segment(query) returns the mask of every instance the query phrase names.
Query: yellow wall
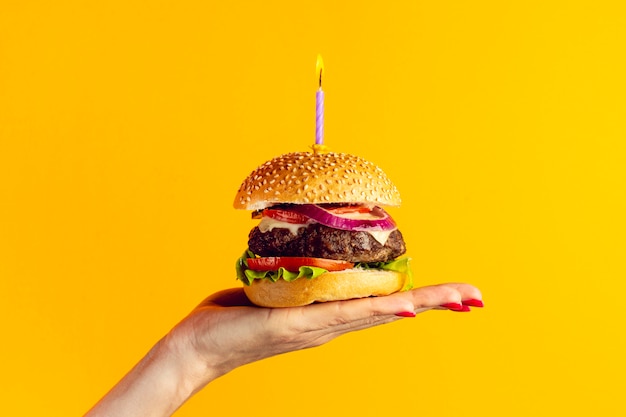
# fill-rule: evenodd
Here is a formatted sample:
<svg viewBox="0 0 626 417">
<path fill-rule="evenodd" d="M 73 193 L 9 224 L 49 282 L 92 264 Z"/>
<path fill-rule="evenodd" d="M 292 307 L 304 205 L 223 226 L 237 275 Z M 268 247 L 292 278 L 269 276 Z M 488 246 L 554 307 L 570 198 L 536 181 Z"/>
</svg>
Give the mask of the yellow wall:
<svg viewBox="0 0 626 417">
<path fill-rule="evenodd" d="M 9 416 L 65 416 L 82 414 L 144 354 L 153 343 L 208 293 L 235 285 L 233 265 L 254 222 L 230 206 L 240 182 L 253 168 L 276 154 L 305 149 L 314 141 L 315 60 L 320 52 L 326 64 L 326 142 L 334 150 L 358 154 L 380 165 L 401 189 L 403 206 L 392 211 L 407 241 L 419 284 L 468 280 L 483 289 L 487 309 L 466 314 L 435 312 L 339 339 L 326 346 L 246 366 L 214 382 L 182 408 L 177 415 L 340 416 L 346 415 L 531 416 L 624 414 L 624 401 L 626 205 L 626 11 L 621 1 L 429 1 L 385 2 L 295 1 L 223 2 L 199 1 L 3 1 L 0 5 L 0 285 L 2 414 Z"/>
</svg>

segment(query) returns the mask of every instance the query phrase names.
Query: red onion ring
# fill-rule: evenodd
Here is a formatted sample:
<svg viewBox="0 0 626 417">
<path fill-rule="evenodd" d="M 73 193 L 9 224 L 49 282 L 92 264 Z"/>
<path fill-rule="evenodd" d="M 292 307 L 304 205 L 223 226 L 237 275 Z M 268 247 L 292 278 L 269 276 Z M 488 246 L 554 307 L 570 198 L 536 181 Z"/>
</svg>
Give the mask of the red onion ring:
<svg viewBox="0 0 626 417">
<path fill-rule="evenodd" d="M 372 214 L 380 217 L 376 219 L 352 219 L 336 215 L 321 206 L 313 204 L 290 205 L 289 210 L 293 211 L 308 217 L 321 224 L 330 227 L 342 230 L 371 232 L 376 231 L 387 231 L 396 229 L 396 224 L 386 211 L 377 206 L 372 209 Z"/>
</svg>

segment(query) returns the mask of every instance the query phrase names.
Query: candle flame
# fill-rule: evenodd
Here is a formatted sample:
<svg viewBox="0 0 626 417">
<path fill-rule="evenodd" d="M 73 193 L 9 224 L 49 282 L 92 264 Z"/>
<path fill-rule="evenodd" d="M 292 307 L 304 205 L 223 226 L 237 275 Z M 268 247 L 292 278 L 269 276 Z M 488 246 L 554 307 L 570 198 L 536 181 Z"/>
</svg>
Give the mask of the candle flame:
<svg viewBox="0 0 626 417">
<path fill-rule="evenodd" d="M 323 60 L 320 54 L 319 53 L 317 57 L 316 68 L 316 73 L 318 81 L 318 86 L 321 90 L 322 86 L 322 77 L 324 69 L 324 65 Z"/>
</svg>

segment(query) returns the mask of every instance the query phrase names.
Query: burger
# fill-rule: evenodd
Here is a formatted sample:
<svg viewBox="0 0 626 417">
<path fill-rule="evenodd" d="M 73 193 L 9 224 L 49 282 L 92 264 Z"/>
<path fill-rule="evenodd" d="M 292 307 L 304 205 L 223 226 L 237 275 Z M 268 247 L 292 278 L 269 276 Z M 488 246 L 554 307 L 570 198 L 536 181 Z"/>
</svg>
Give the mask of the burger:
<svg viewBox="0 0 626 417">
<path fill-rule="evenodd" d="M 249 233 L 247 249 L 237 262 L 237 278 L 243 282 L 244 292 L 253 304 L 265 307 L 281 307 L 300 306 L 314 303 L 385 295 L 412 288 L 412 279 L 408 257 L 402 257 L 406 251 L 405 242 L 394 221 L 383 207 L 400 206 L 401 200 L 397 188 L 378 166 L 360 157 L 346 153 L 294 152 L 273 158 L 257 168 L 242 182 L 234 201 L 234 208 L 252 211 L 252 218 L 260 221 Z"/>
</svg>

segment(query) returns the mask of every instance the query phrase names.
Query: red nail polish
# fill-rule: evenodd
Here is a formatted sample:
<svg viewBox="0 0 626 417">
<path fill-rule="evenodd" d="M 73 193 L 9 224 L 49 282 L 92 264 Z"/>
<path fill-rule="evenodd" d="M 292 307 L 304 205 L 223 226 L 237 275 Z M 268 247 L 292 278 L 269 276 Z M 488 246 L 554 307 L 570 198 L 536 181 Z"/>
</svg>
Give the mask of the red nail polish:
<svg viewBox="0 0 626 417">
<path fill-rule="evenodd" d="M 458 311 L 462 310 L 464 306 L 462 304 L 458 303 L 445 303 L 447 304 L 443 304 L 440 306 L 454 311 Z"/>
<path fill-rule="evenodd" d="M 415 317 L 416 315 L 414 312 L 410 311 L 404 311 L 396 314 L 395 315 L 399 317 Z"/>
<path fill-rule="evenodd" d="M 469 306 L 462 305 L 460 309 L 451 309 L 451 311 L 458 312 L 470 312 L 471 310 Z"/>
<path fill-rule="evenodd" d="M 484 304 L 482 300 L 476 299 L 470 299 L 462 301 L 464 302 L 461 303 L 466 306 L 477 307 L 484 307 Z"/>
</svg>

